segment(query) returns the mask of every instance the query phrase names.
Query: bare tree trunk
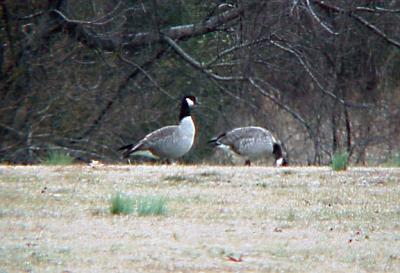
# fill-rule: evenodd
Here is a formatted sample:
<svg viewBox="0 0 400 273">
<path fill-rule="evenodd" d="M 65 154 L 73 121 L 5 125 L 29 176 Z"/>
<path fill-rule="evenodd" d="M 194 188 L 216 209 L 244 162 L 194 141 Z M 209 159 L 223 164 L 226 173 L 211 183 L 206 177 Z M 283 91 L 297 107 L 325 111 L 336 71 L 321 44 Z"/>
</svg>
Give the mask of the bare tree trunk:
<svg viewBox="0 0 400 273">
<path fill-rule="evenodd" d="M 357 164 L 361 163 L 364 167 L 366 164 L 366 152 L 369 142 L 369 137 L 371 129 L 369 125 L 367 125 L 366 128 L 365 132 L 361 134 L 364 134 L 363 138 L 360 140 L 359 147 L 359 151 L 356 160 L 355 159 L 356 164 Z"/>
<path fill-rule="evenodd" d="M 352 151 L 352 147 L 351 130 L 351 123 L 349 113 L 347 107 L 344 107 L 345 124 L 346 128 L 346 149 L 349 153 Z M 351 154 L 349 154 L 349 156 L 350 158 Z"/>
<path fill-rule="evenodd" d="M 348 108 L 346 105 L 343 105 L 343 109 L 345 121 L 346 142 L 346 150 L 349 154 L 349 158 L 351 156 L 352 150 L 351 127 L 351 122 L 349 113 Z M 346 90 L 344 89 L 342 89 L 342 97 L 344 101 L 346 98 Z"/>
<path fill-rule="evenodd" d="M 332 154 L 335 154 L 337 150 L 338 144 L 337 126 L 336 119 L 336 114 L 335 109 L 334 107 L 331 113 L 331 120 L 332 138 Z"/>
</svg>

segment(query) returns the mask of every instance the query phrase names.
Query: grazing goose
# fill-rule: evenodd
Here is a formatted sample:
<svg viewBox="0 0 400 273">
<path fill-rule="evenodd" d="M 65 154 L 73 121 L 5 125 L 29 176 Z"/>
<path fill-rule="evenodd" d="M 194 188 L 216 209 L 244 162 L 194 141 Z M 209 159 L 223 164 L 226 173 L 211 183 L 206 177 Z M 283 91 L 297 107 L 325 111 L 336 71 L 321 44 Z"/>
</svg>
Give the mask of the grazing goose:
<svg viewBox="0 0 400 273">
<path fill-rule="evenodd" d="M 287 160 L 283 158 L 281 145 L 276 140 L 269 131 L 261 127 L 250 126 L 252 127 L 245 127 L 237 128 L 227 132 L 225 132 L 209 141 L 217 147 L 226 151 L 230 151 L 247 159 L 245 164 L 250 166 L 251 162 L 250 160 L 256 159 L 264 155 L 274 155 L 275 159 L 275 166 L 287 166 L 288 164 Z"/>
<path fill-rule="evenodd" d="M 179 118 L 179 124 L 170 126 L 163 127 L 146 135 L 145 137 L 135 144 L 131 144 L 124 146 L 118 149 L 123 151 L 123 157 L 126 158 L 131 154 L 149 152 L 154 156 L 165 159 L 169 162 L 169 159 L 176 159 L 187 153 L 191 148 L 194 141 L 195 131 L 195 127 L 191 115 L 191 108 L 197 104 L 197 99 L 193 96 L 186 96 L 182 99 Z"/>
</svg>

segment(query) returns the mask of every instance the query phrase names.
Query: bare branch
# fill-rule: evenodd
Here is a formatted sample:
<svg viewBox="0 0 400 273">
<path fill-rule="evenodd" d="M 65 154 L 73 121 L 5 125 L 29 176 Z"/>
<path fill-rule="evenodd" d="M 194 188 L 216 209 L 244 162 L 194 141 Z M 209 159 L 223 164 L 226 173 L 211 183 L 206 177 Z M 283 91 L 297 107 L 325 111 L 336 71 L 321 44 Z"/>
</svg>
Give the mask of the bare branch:
<svg viewBox="0 0 400 273">
<path fill-rule="evenodd" d="M 326 10 L 333 11 L 339 13 L 344 13 L 355 19 L 362 24 L 389 43 L 399 48 L 400 48 L 400 42 L 391 38 L 381 30 L 377 27 L 369 22 L 367 20 L 351 11 L 352 10 L 348 11 L 339 7 L 331 5 L 328 4 L 323 1 L 319 0 L 312 0 L 322 8 Z"/>
<path fill-rule="evenodd" d="M 254 104 L 247 98 L 245 98 L 236 94 L 220 84 L 221 82 L 211 78 L 211 82 L 214 84 L 221 90 L 226 94 L 230 96 L 230 97 L 254 110 L 264 116 L 268 118 L 270 118 L 265 112 L 261 111 L 260 110 L 259 106 L 258 106 Z M 230 120 L 231 119 L 226 119 L 226 121 L 229 125 Z M 225 118 L 225 113 L 223 112 L 221 113 L 219 113 L 219 115 L 223 114 Z M 244 79 L 247 81 L 249 81 L 249 79 Z M 276 102 L 271 99 L 271 101 Z M 262 95 L 266 96 L 265 94 Z M 277 102 L 279 102 L 278 99 Z M 279 105 L 278 105 L 279 107 L 281 106 Z"/>
<path fill-rule="evenodd" d="M 214 73 L 210 70 L 206 69 L 202 64 L 197 61 L 188 54 L 176 43 L 169 37 L 165 35 L 163 35 L 164 40 L 181 56 L 184 60 L 195 68 L 201 71 L 211 78 L 222 81 L 224 81 L 244 80 L 244 78 L 242 77 L 231 77 L 221 76 Z"/>
<path fill-rule="evenodd" d="M 347 102 L 342 99 L 338 97 L 333 93 L 325 88 L 324 87 L 317 78 L 311 70 L 311 69 L 304 58 L 296 51 L 295 50 L 281 44 L 272 39 L 271 38 L 270 43 L 277 47 L 294 55 L 310 77 L 317 85 L 322 92 L 343 105 L 348 107 L 359 108 L 367 108 L 372 107 L 372 105 L 366 104 L 358 104 Z"/>
<path fill-rule="evenodd" d="M 110 100 L 106 104 L 103 108 L 97 115 L 97 116 L 89 127 L 83 132 L 81 136 L 76 139 L 84 139 L 95 131 L 102 123 L 104 118 L 109 112 L 112 108 L 115 102 L 117 103 L 123 92 L 131 80 L 137 76 L 141 71 L 139 68 L 137 68 L 127 76 L 125 80 L 122 81 L 115 92 Z M 165 51 L 164 49 L 160 49 L 148 60 L 140 67 L 143 69 L 152 65 L 156 60 L 160 58 L 164 55 Z"/>
<path fill-rule="evenodd" d="M 269 40 L 271 38 L 267 37 L 264 37 L 266 38 L 263 38 L 236 45 L 230 48 L 228 48 L 219 53 L 210 61 L 206 64 L 205 63 L 205 67 L 211 66 L 214 63 L 222 57 L 226 55 L 242 48 L 252 46 Z"/>
<path fill-rule="evenodd" d="M 98 26 L 107 24 L 114 20 L 113 18 L 108 19 L 104 21 L 103 20 L 110 15 L 107 15 L 101 18 L 98 18 L 92 21 L 86 21 L 70 19 L 65 16 L 62 12 L 58 10 L 54 10 L 54 12 L 58 14 L 63 20 L 69 23 L 85 25 Z"/>
<path fill-rule="evenodd" d="M 332 30 L 323 22 L 322 21 L 317 15 L 310 4 L 309 0 L 305 0 L 306 2 L 306 4 L 311 14 L 318 23 L 326 30 L 330 33 L 334 35 L 338 35 L 339 33 Z"/>
<path fill-rule="evenodd" d="M 282 103 L 276 98 L 271 94 L 264 89 L 259 85 L 256 83 L 255 79 L 254 79 L 250 77 L 248 80 L 252 86 L 254 86 L 259 92 L 281 108 L 283 109 L 291 115 L 292 115 L 294 119 L 295 119 L 306 128 L 307 131 L 312 135 L 314 134 L 312 129 L 306 121 L 296 112 L 288 106 L 287 105 Z M 277 89 L 274 87 L 270 86 L 270 88 Z"/>
<path fill-rule="evenodd" d="M 381 37 L 389 43 L 399 48 L 400 48 L 400 42 L 393 39 L 387 36 L 384 32 L 374 25 L 368 22 L 367 20 L 360 16 L 354 13 L 352 13 L 351 16 L 353 17 L 365 26 Z"/>
<path fill-rule="evenodd" d="M 17 136 L 21 138 L 24 138 L 25 136 L 25 134 L 5 124 L 1 123 L 0 122 L 0 127 L 2 127 L 2 128 L 11 132 Z"/>
<path fill-rule="evenodd" d="M 376 13 L 374 12 L 387 13 L 400 13 L 400 9 L 389 9 L 377 7 L 372 8 L 366 7 L 356 7 L 351 11 L 362 11 Z"/>
<path fill-rule="evenodd" d="M 118 56 L 123 62 L 128 63 L 128 64 L 133 66 L 146 76 L 155 87 L 160 91 L 166 95 L 170 98 L 174 99 L 174 97 L 168 92 L 160 86 L 159 85 L 151 76 L 151 75 L 140 66 L 136 63 L 132 61 L 125 58 L 122 54 L 118 54 Z"/>
<path fill-rule="evenodd" d="M 142 32 L 125 36 L 114 35 L 111 37 L 102 37 L 83 27 L 87 23 L 92 24 L 93 22 L 70 20 L 58 10 L 54 10 L 54 13 L 59 21 L 73 38 L 77 39 L 91 48 L 97 48 L 105 50 L 114 51 L 118 50 L 121 47 L 132 49 L 146 45 L 150 43 L 161 43 L 163 40 L 158 33 Z M 161 33 L 175 40 L 179 40 L 191 37 L 202 35 L 206 33 L 212 32 L 218 29 L 218 27 L 239 17 L 243 10 L 242 8 L 233 8 L 215 16 L 213 16 L 204 21 L 195 24 L 191 24 L 172 27 L 161 30 Z"/>
<path fill-rule="evenodd" d="M 41 11 L 28 15 L 16 18 L 18 19 L 16 20 L 30 20 L 37 17 L 41 16 L 47 12 L 44 11 Z"/>
</svg>

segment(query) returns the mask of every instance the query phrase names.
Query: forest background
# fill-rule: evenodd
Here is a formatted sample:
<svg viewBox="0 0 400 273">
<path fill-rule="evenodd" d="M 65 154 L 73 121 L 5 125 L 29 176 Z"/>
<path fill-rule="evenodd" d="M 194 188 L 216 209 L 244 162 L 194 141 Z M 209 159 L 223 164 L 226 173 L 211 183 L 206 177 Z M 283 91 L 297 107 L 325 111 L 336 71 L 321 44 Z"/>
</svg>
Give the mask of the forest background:
<svg viewBox="0 0 400 273">
<path fill-rule="evenodd" d="M 83 161 L 94 159 L 110 162 L 120 162 L 119 146 L 138 140 L 151 130 L 177 122 L 179 102 L 182 95 L 195 94 L 202 103 L 193 113 L 198 131 L 195 146 L 183 160 L 192 163 L 215 162 L 214 152 L 206 143 L 209 138 L 225 130 L 241 126 L 255 125 L 267 128 L 280 140 L 292 164 L 328 164 L 336 151 L 348 151 L 352 164 L 382 164 L 400 155 L 400 1 L 325 0 L 219 1 L 145 0 L 141 1 L 77 0 L 0 1 L 0 162 L 21 163 L 39 163 L 50 151 L 59 150 Z"/>
</svg>

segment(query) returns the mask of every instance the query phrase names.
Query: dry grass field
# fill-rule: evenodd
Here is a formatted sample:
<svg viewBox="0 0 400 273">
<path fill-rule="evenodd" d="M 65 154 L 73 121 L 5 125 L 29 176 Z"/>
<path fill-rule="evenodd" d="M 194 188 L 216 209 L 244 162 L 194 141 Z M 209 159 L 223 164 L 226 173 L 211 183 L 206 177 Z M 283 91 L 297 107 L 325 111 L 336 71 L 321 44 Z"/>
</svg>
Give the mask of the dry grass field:
<svg viewBox="0 0 400 273">
<path fill-rule="evenodd" d="M 178 166 L 138 166 L 115 165 L 92 168 L 87 166 L 48 167 L 44 166 L 0 166 L 0 272 L 262 272 L 400 272 L 400 168 L 352 168 L 343 172 L 333 172 L 329 167 L 290 167 L 286 168 L 256 167 Z M 127 215 L 114 215 L 110 213 L 110 198 L 118 192 L 131 196 L 160 196 L 165 198 L 167 210 L 163 216 L 138 216 L 137 212 Z"/>
</svg>

